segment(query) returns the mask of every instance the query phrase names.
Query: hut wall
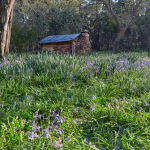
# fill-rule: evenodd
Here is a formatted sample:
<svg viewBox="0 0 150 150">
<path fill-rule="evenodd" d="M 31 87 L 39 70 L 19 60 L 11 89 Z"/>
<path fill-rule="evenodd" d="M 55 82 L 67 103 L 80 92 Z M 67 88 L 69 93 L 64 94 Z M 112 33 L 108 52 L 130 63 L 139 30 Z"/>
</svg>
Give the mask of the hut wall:
<svg viewBox="0 0 150 150">
<path fill-rule="evenodd" d="M 54 52 L 67 53 L 71 53 L 71 46 L 70 42 L 62 42 L 60 43 L 47 44 L 43 44 L 42 46 L 43 50 L 44 48 L 51 52 L 56 53 Z"/>
</svg>

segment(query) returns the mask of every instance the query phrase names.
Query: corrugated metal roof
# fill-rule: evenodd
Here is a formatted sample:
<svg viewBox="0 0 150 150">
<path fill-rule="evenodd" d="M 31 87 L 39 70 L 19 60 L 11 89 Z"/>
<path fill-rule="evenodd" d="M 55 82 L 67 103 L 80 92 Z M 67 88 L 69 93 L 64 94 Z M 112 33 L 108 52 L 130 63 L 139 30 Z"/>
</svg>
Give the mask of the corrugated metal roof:
<svg viewBox="0 0 150 150">
<path fill-rule="evenodd" d="M 53 43 L 64 42 L 71 41 L 78 37 L 78 35 L 79 37 L 81 33 L 77 33 L 79 34 L 75 34 L 63 35 L 57 35 L 49 36 L 43 39 L 38 43 L 40 44 L 44 44 Z"/>
</svg>

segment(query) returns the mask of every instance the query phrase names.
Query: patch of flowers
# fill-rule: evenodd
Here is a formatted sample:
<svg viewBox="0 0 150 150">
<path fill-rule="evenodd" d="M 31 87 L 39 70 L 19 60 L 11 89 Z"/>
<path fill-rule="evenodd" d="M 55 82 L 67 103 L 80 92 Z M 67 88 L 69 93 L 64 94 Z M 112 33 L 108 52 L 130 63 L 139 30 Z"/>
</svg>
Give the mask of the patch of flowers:
<svg viewBox="0 0 150 150">
<path fill-rule="evenodd" d="M 64 141 L 68 142 L 72 139 L 71 138 L 67 136 L 68 137 L 64 138 L 65 136 L 65 132 L 63 126 L 62 128 L 64 121 L 65 123 L 65 116 L 61 116 L 60 112 L 59 112 L 54 109 L 47 118 L 44 118 L 37 110 L 33 116 L 33 119 L 31 123 L 30 124 L 31 129 L 28 133 L 27 138 L 28 136 L 28 140 L 33 140 L 37 138 L 41 138 L 41 137 L 46 139 L 50 139 L 53 141 L 52 146 L 57 149 L 63 150 L 63 143 Z M 79 121 L 79 119 L 77 118 L 73 118 L 72 124 L 74 125 L 78 125 Z M 72 113 L 74 114 L 74 115 L 78 113 L 80 108 L 78 107 L 76 107 Z M 93 111 L 95 110 L 95 106 L 94 104 L 90 107 L 92 108 L 88 111 Z M 91 147 L 96 148 L 90 141 L 88 145 Z M 96 99 L 96 95 L 95 95 L 91 97 L 91 101 L 92 100 Z M 47 126 L 45 129 L 45 125 Z"/>
<path fill-rule="evenodd" d="M 138 71 L 142 69 L 147 69 L 150 73 L 150 59 L 146 58 L 148 59 L 143 59 L 135 62 L 133 65 L 136 69 L 137 71 L 138 69 Z"/>
</svg>

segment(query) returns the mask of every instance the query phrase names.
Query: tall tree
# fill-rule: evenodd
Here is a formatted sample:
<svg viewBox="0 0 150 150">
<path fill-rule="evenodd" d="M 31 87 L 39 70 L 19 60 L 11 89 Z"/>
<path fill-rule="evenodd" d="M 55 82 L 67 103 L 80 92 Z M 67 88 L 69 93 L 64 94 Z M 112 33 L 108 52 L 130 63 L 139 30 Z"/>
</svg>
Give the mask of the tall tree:
<svg viewBox="0 0 150 150">
<path fill-rule="evenodd" d="M 131 1 L 123 0 L 114 1 L 112 0 L 98 0 L 103 3 L 105 7 L 108 12 L 110 17 L 113 19 L 117 26 L 118 32 L 116 37 L 113 43 L 113 50 L 118 50 L 119 48 L 120 43 L 123 38 L 125 34 L 125 33 L 130 25 L 134 18 L 138 13 L 139 12 L 138 10 L 141 5 L 142 2 L 144 2 L 144 0 L 129 0 Z M 115 7 L 112 7 L 118 4 L 120 2 L 121 5 L 123 5 L 123 8 L 121 8 L 121 12 L 123 9 L 123 13 L 119 12 L 119 15 L 121 15 L 123 17 L 121 18 L 117 15 L 116 11 L 114 11 Z M 115 9 L 118 10 L 119 10 L 119 6 Z M 124 19 L 123 16 L 124 16 L 125 16 Z"/>
<path fill-rule="evenodd" d="M 0 57 L 2 57 L 7 53 L 9 52 L 9 46 L 10 42 L 11 30 L 12 22 L 13 12 L 13 8 L 15 0 L 0 0 Z"/>
</svg>

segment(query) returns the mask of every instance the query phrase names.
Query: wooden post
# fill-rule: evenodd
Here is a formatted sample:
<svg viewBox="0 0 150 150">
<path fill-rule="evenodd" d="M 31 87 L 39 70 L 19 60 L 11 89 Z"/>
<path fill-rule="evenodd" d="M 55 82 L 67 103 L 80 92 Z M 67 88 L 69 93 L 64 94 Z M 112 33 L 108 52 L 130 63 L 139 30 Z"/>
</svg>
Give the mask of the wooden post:
<svg viewBox="0 0 150 150">
<path fill-rule="evenodd" d="M 71 53 L 72 55 L 75 54 L 75 42 L 73 41 L 71 41 Z"/>
<path fill-rule="evenodd" d="M 9 53 L 9 48 L 11 33 L 12 20 L 13 14 L 13 8 L 15 0 L 0 0 L 0 55 L 1 59 L 6 53 Z"/>
</svg>

